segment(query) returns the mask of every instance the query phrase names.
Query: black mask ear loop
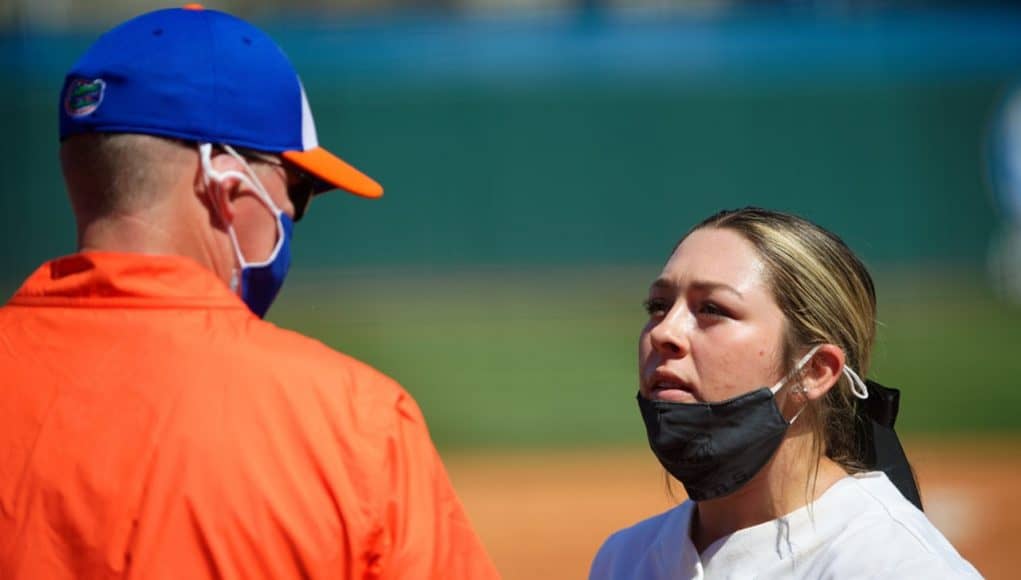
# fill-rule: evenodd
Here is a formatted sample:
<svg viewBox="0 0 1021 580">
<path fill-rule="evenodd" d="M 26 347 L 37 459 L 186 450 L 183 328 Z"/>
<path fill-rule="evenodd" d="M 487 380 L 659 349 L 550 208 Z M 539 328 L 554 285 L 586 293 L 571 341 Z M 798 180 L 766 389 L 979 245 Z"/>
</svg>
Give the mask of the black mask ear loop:
<svg viewBox="0 0 1021 580">
<path fill-rule="evenodd" d="M 866 468 L 883 471 L 904 497 L 921 510 L 923 509 L 919 491 L 914 474 L 894 428 L 894 424 L 899 410 L 900 390 L 885 387 L 868 379 L 863 386 L 867 386 L 868 399 L 856 398 L 855 405 L 855 434 L 860 460 Z"/>
</svg>

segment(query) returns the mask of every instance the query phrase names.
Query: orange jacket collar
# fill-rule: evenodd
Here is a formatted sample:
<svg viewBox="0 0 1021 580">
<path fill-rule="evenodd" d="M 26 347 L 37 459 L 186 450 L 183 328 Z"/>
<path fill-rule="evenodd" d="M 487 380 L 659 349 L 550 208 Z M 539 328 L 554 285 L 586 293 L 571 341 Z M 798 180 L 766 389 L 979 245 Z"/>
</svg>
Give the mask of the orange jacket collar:
<svg viewBox="0 0 1021 580">
<path fill-rule="evenodd" d="M 42 265 L 29 277 L 11 300 L 11 305 L 66 305 L 157 308 L 179 307 L 194 308 L 232 308 L 247 309 L 242 301 L 213 273 L 189 258 L 172 255 L 155 255 L 90 251 L 56 259 Z"/>
</svg>

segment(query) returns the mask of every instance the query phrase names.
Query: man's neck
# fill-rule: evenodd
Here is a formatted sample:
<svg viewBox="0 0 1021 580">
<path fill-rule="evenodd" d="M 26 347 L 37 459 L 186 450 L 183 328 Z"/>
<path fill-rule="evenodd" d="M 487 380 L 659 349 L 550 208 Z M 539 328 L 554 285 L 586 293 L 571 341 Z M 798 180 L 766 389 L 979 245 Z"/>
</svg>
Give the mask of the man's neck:
<svg viewBox="0 0 1021 580">
<path fill-rule="evenodd" d="M 230 277 L 230 266 L 233 256 L 220 256 L 214 249 L 217 243 L 198 228 L 187 227 L 187 222 L 176 223 L 148 214 L 133 214 L 119 213 L 79 222 L 78 251 L 100 251 L 163 255 L 181 255 L 192 259 L 209 269 L 226 282 Z"/>
</svg>

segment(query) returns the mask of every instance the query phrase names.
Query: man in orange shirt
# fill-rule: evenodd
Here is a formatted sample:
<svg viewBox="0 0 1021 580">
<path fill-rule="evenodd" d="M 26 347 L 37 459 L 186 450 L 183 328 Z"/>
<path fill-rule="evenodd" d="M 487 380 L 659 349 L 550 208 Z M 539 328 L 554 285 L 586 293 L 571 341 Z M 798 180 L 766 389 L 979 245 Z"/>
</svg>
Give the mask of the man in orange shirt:
<svg viewBox="0 0 1021 580">
<path fill-rule="evenodd" d="M 0 578 L 491 578 L 497 575 L 453 490 L 415 401 L 392 379 L 313 340 L 261 321 L 287 273 L 292 222 L 299 220 L 313 194 L 337 187 L 368 198 L 382 195 L 379 184 L 319 147 L 304 90 L 286 57 L 264 33 L 234 17 L 194 5 L 144 14 L 104 34 L 68 73 L 60 102 L 61 163 L 78 225 L 79 253 L 43 264 L 0 312 Z"/>
</svg>

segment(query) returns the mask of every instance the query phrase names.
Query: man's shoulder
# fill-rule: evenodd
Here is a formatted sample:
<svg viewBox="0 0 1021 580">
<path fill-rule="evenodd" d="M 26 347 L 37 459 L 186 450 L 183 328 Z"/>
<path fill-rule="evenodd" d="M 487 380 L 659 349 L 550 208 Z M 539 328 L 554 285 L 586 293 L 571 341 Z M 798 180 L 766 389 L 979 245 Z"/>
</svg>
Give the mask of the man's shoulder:
<svg viewBox="0 0 1021 580">
<path fill-rule="evenodd" d="M 259 346 L 272 354 L 275 359 L 286 359 L 287 366 L 294 366 L 296 371 L 304 369 L 311 373 L 321 369 L 342 370 L 387 382 L 395 382 L 373 366 L 352 356 L 335 349 L 319 340 L 296 331 L 280 327 L 268 322 L 257 321 L 251 335 L 252 346 Z"/>
<path fill-rule="evenodd" d="M 171 429 L 193 432 L 196 424 L 202 424 L 213 439 L 188 435 L 198 448 L 191 452 L 220 457 L 239 445 L 258 448 L 304 449 L 303 453 L 344 463 L 348 472 L 366 474 L 369 466 L 383 466 L 388 442 L 409 420 L 425 429 L 425 421 L 416 403 L 397 381 L 366 363 L 333 349 L 317 340 L 257 319 L 246 322 L 243 333 L 216 336 L 211 343 L 196 346 L 193 352 L 203 348 L 215 351 L 190 360 L 213 364 L 216 369 L 189 369 L 189 377 L 198 379 L 183 386 L 174 410 Z"/>
<path fill-rule="evenodd" d="M 261 321 L 255 321 L 249 333 L 244 347 L 249 363 L 262 368 L 262 373 L 277 377 L 280 385 L 293 392 L 308 391 L 327 400 L 341 398 L 345 400 L 355 399 L 380 410 L 384 407 L 392 408 L 398 414 L 421 420 L 421 412 L 414 398 L 394 379 L 366 362 L 333 348 L 317 339 Z"/>
</svg>

